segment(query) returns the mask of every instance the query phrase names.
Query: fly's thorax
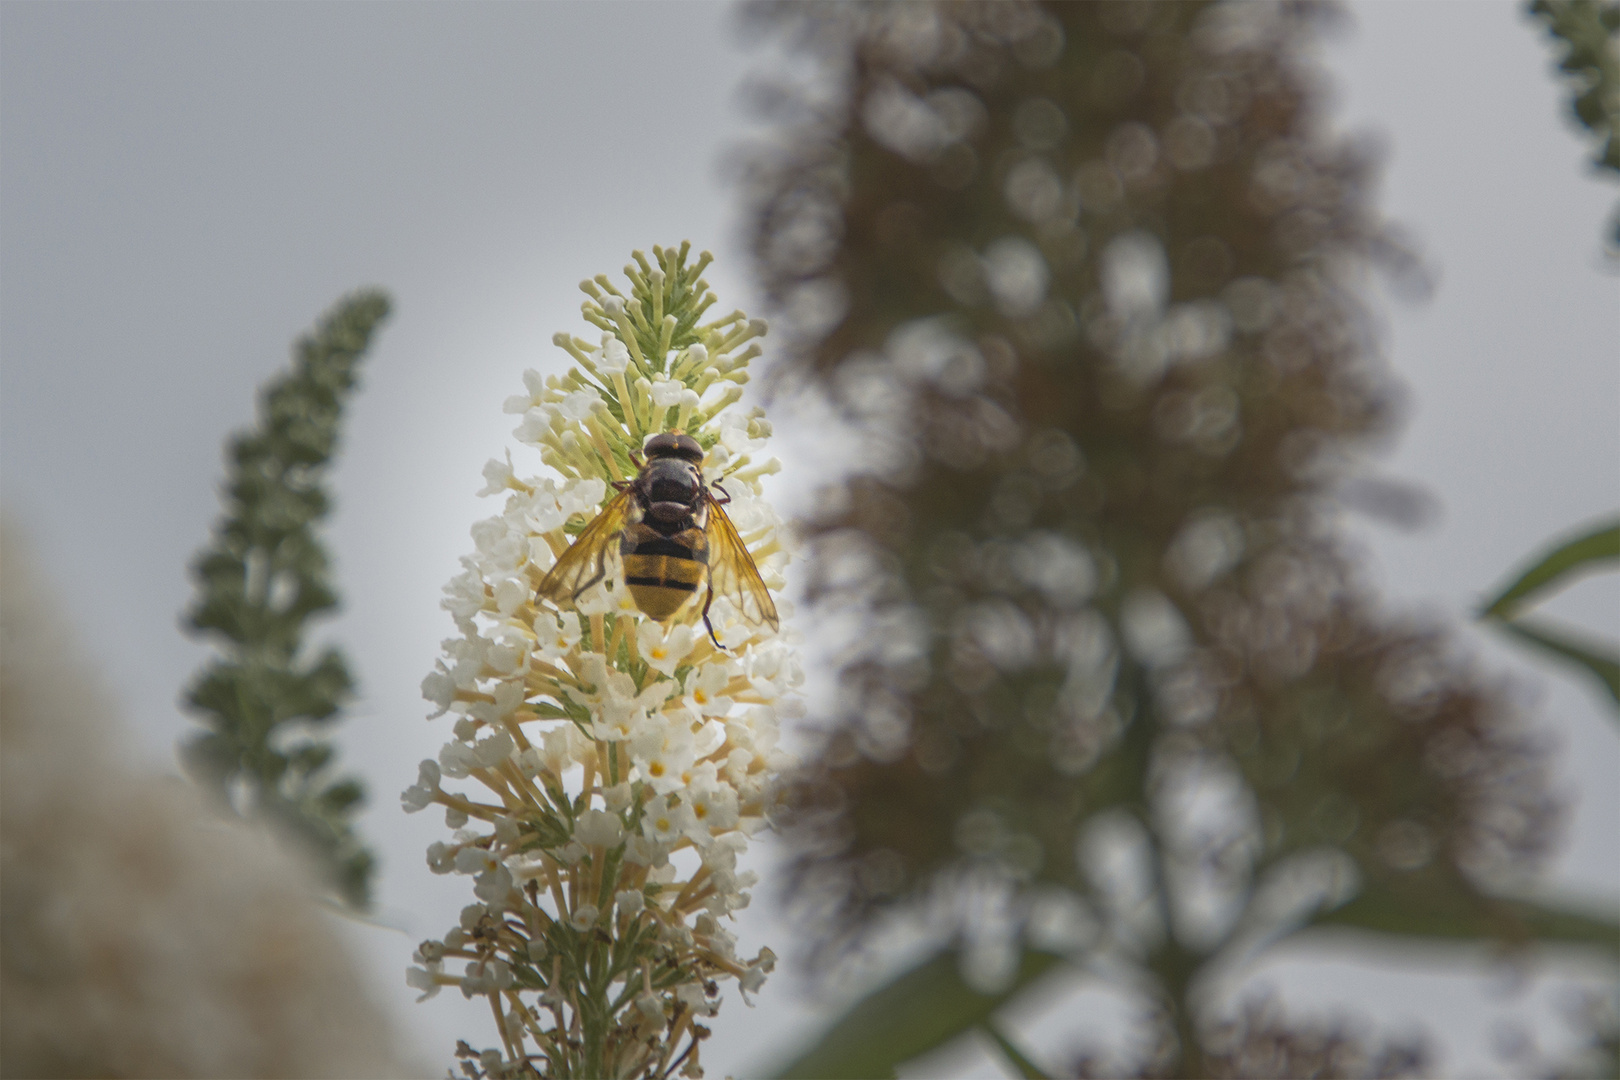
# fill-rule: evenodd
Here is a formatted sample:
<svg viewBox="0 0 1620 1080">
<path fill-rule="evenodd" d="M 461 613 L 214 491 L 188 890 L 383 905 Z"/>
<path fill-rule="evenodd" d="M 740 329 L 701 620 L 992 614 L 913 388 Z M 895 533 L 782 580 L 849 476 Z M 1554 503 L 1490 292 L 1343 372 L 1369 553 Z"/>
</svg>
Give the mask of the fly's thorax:
<svg viewBox="0 0 1620 1080">
<path fill-rule="evenodd" d="M 684 525 L 692 521 L 699 508 L 704 506 L 702 478 L 695 465 L 680 458 L 665 456 L 648 461 L 635 481 L 636 494 L 644 510 L 644 519 L 661 529 Z"/>
<path fill-rule="evenodd" d="M 695 464 L 678 458 L 662 457 L 648 461 L 634 483 L 645 501 L 650 504 L 667 501 L 695 505 L 703 489 L 701 474 Z"/>
</svg>

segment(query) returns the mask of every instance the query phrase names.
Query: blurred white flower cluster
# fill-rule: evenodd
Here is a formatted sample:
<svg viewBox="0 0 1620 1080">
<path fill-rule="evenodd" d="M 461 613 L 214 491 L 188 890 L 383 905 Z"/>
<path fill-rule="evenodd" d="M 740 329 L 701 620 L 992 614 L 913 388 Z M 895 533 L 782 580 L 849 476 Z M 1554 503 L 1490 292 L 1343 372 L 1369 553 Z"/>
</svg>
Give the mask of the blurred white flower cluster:
<svg viewBox="0 0 1620 1080">
<path fill-rule="evenodd" d="M 769 588 L 778 589 L 789 554 L 781 522 L 760 496 L 759 478 L 780 466 L 763 451 L 771 429 L 759 410 L 734 409 L 765 326 L 738 313 L 700 324 L 714 297 L 701 277 L 708 254 L 689 267 L 684 246 L 634 254 L 628 297 L 602 276 L 582 284 L 585 318 L 602 331 L 599 344 L 557 335 L 577 365 L 561 377 L 525 372 L 526 392 L 505 404 L 523 419 L 516 432 L 561 478 L 519 478 L 508 458 L 487 465 L 485 495 L 508 493 L 504 511 L 473 526 L 476 549 L 444 591 L 461 636 L 445 641 L 445 656 L 423 683 L 424 696 L 455 719 L 454 736 L 401 798 L 408 813 L 441 804 L 453 837 L 428 849 L 433 872 L 469 874 L 476 899 L 449 934 L 421 945 L 407 980 L 430 996 L 447 984 L 491 1000 L 503 1045 L 477 1055 L 463 1044 L 464 1070 L 488 1076 L 700 1076 L 697 1046 L 719 1004 L 719 981 L 734 976 L 745 993 L 759 988 L 775 959 L 768 948 L 742 959 L 722 921 L 747 903 L 755 875 L 736 866 L 750 835 L 763 826 L 783 757 L 776 747 L 779 720 L 799 714 L 801 671 L 783 635 L 743 620 L 725 597 L 716 594 L 709 614 L 722 649 L 709 639 L 696 601 L 665 626 L 642 615 L 617 577 L 616 540 L 603 578 L 562 611 L 536 599 L 536 588 L 556 559 L 637 469 L 639 449 L 652 433 L 685 430 L 703 445 L 705 482 L 725 480 L 729 514 Z M 447 780 L 477 782 L 470 792 L 446 790 Z"/>
</svg>

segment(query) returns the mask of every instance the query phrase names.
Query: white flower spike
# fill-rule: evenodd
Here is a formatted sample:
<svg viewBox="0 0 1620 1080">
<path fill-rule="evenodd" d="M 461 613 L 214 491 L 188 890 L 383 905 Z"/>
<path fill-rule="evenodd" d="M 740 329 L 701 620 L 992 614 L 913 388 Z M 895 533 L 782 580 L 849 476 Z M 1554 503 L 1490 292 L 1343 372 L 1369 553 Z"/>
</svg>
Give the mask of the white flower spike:
<svg viewBox="0 0 1620 1080">
<path fill-rule="evenodd" d="M 489 1077 L 664 1077 L 700 1074 L 697 1049 L 726 978 L 756 992 L 775 957 L 738 958 L 718 919 L 747 905 L 753 874 L 736 872 L 736 858 L 765 816 L 784 757 L 776 748 L 776 717 L 798 715 L 799 666 L 778 626 L 768 588 L 778 588 L 791 543 L 758 482 L 779 467 L 764 446 L 771 430 L 761 411 L 735 408 L 766 325 L 739 312 L 702 324 L 714 297 L 701 277 L 708 253 L 688 266 L 689 245 L 634 254 L 626 295 L 604 275 L 582 284 L 584 317 L 600 331 L 599 343 L 563 334 L 553 339 L 576 363 L 562 376 L 525 372 L 524 391 L 504 404 L 522 419 L 516 433 L 557 476 L 520 477 L 508 456 L 485 467 L 483 494 L 507 498 L 503 512 L 472 527 L 475 546 L 442 602 L 461 632 L 423 683 L 424 698 L 455 718 L 454 737 L 401 796 L 407 813 L 441 804 L 456 833 L 428 850 L 430 869 L 472 876 L 475 902 L 443 940 L 422 943 L 406 981 L 428 998 L 447 985 L 489 1000 L 498 1021 L 501 1048 L 463 1054 L 462 1071 Z M 629 489 L 640 473 L 663 460 L 688 462 L 694 496 L 687 525 L 708 533 L 713 575 L 667 566 L 652 592 L 619 561 L 620 541 L 653 505 Z M 649 599 L 683 588 L 693 595 L 657 620 L 643 613 Z M 739 569 L 756 570 L 757 592 L 738 587 Z M 482 785 L 483 793 L 445 790 L 445 781 Z M 567 589 L 540 587 L 582 567 Z M 723 562 L 727 542 L 741 557 Z"/>
</svg>

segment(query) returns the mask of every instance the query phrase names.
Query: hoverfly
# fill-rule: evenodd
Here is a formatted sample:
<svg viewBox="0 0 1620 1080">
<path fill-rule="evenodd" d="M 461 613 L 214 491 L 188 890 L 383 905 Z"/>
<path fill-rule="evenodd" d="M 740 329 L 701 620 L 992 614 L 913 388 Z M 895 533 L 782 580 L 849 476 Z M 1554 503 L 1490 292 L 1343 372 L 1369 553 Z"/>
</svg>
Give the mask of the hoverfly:
<svg viewBox="0 0 1620 1080">
<path fill-rule="evenodd" d="M 714 486 L 726 498 L 717 500 L 701 477 L 704 450 L 694 438 L 681 432 L 652 435 L 643 448 L 646 459 L 634 481 L 614 481 L 619 494 L 587 525 L 538 586 L 538 595 L 560 606 L 571 603 L 608 574 L 610 545 L 617 539 L 623 582 L 639 610 L 661 623 L 673 617 L 702 590 L 706 591 L 702 617 L 712 639 L 720 646 L 708 614 L 716 591 L 732 600 L 746 621 L 779 629 L 778 613 L 750 553 L 722 508 L 730 499 L 717 482 Z"/>
</svg>

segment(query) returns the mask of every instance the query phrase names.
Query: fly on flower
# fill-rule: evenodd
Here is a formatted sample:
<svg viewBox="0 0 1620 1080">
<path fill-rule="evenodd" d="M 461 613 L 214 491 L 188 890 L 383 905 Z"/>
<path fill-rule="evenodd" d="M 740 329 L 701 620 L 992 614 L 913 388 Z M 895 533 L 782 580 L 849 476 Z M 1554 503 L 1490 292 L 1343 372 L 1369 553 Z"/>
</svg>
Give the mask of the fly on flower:
<svg viewBox="0 0 1620 1080">
<path fill-rule="evenodd" d="M 701 476 L 704 451 L 695 438 L 683 433 L 660 433 L 648 439 L 643 449 L 647 459 L 634 480 L 614 483 L 620 493 L 589 523 L 538 586 L 538 595 L 560 606 L 570 604 L 607 575 L 613 543 L 616 539 L 623 580 L 638 608 L 652 619 L 667 623 L 704 592 L 702 618 L 716 647 L 721 647 L 708 614 L 716 591 L 731 600 L 746 623 L 779 629 L 778 613 L 753 559 L 722 507 L 730 498 L 717 499 Z"/>
</svg>

